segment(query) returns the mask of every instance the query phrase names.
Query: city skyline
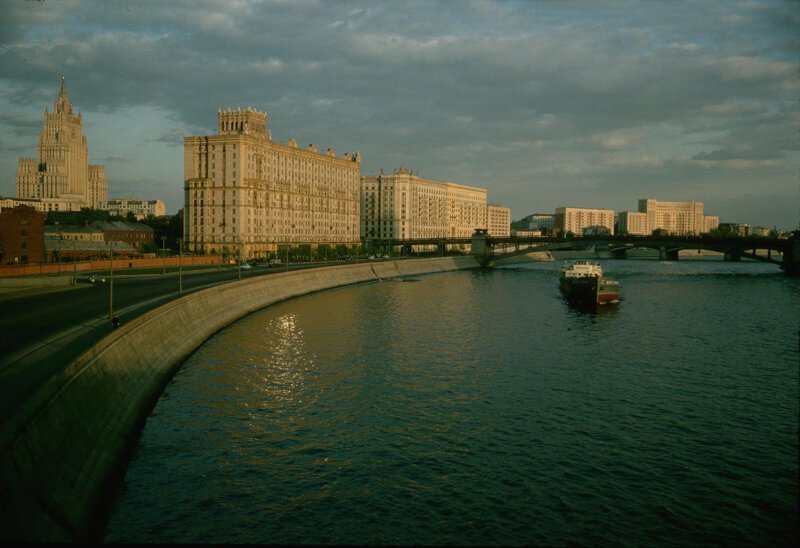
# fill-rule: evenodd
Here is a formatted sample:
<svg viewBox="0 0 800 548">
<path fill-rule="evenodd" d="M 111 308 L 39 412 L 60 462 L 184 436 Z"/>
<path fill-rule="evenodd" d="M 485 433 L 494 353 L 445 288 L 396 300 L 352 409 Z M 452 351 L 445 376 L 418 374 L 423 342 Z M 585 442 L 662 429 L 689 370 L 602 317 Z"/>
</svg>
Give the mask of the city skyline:
<svg viewBox="0 0 800 548">
<path fill-rule="evenodd" d="M 13 196 L 18 158 L 34 156 L 45 107 L 51 104 L 64 74 L 75 109 L 83 114 L 91 162 L 105 164 L 110 198 L 128 195 L 164 200 L 171 215 L 183 206 L 183 136 L 206 133 L 218 108 L 253 107 L 267 112 L 274 140 L 362 154 L 361 176 L 406 166 L 426 177 L 485 187 L 489 202 L 510 206 L 512 219 L 565 206 L 634 210 L 638 198 L 700 202 L 722 221 L 791 229 L 798 226 L 798 153 L 796 101 L 800 87 L 796 68 L 798 12 L 789 2 L 616 3 L 550 2 L 229 2 L 115 3 L 45 1 L 3 4 L 0 21 L 0 195 Z"/>
</svg>

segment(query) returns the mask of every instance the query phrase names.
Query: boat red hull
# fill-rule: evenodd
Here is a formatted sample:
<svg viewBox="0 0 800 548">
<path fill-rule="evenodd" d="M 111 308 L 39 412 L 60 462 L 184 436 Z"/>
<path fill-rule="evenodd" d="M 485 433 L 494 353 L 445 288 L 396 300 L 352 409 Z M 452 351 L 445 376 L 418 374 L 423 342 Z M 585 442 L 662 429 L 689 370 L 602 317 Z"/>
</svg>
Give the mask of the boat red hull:
<svg viewBox="0 0 800 548">
<path fill-rule="evenodd" d="M 619 302 L 620 295 L 619 288 L 619 283 L 613 280 L 602 278 L 561 278 L 560 284 L 562 293 L 569 301 L 600 304 L 610 304 Z"/>
</svg>

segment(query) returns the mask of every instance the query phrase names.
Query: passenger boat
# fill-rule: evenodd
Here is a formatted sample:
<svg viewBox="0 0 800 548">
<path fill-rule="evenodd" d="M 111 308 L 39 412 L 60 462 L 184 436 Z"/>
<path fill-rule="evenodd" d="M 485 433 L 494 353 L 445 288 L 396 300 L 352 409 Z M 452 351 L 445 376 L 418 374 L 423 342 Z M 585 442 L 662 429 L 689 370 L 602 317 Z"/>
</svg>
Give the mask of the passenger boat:
<svg viewBox="0 0 800 548">
<path fill-rule="evenodd" d="M 620 296 L 620 285 L 619 281 L 604 277 L 601 266 L 597 263 L 591 263 L 587 261 L 580 260 L 570 264 L 566 264 L 561 268 L 560 287 L 562 292 L 568 300 L 600 304 L 618 303 Z"/>
</svg>

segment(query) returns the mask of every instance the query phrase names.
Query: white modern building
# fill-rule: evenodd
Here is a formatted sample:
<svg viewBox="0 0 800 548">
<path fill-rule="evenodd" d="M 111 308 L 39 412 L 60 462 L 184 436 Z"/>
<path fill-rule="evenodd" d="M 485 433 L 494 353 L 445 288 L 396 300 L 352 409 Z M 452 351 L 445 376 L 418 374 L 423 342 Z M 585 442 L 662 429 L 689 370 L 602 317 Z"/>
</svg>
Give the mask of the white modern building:
<svg viewBox="0 0 800 548">
<path fill-rule="evenodd" d="M 592 227 L 604 227 L 608 229 L 610 234 L 614 235 L 615 215 L 614 210 L 606 209 L 587 208 L 571 207 L 560 207 L 555 209 L 555 228 L 559 229 L 562 234 L 571 233 L 575 235 L 583 235 L 584 229 Z"/>
<path fill-rule="evenodd" d="M 707 233 L 719 226 L 719 216 L 704 215 L 704 206 L 702 202 L 691 201 L 683 202 L 664 202 L 653 199 L 639 199 L 637 212 L 620 212 L 618 219 L 618 227 L 620 232 L 635 235 L 650 235 L 655 230 L 659 229 L 671 234 L 677 235 L 700 234 Z"/>
<path fill-rule="evenodd" d="M 551 214 L 535 213 L 528 216 L 528 229 L 533 230 L 538 230 L 543 234 L 549 233 L 555 226 L 555 215 Z"/>
<path fill-rule="evenodd" d="M 132 197 L 128 198 L 112 199 L 99 205 L 99 209 L 107 211 L 112 215 L 118 215 L 124 217 L 129 213 L 133 213 L 137 220 L 141 220 L 151 215 L 155 217 L 166 216 L 166 207 L 164 202 L 158 199 L 154 200 L 144 200 Z"/>
</svg>

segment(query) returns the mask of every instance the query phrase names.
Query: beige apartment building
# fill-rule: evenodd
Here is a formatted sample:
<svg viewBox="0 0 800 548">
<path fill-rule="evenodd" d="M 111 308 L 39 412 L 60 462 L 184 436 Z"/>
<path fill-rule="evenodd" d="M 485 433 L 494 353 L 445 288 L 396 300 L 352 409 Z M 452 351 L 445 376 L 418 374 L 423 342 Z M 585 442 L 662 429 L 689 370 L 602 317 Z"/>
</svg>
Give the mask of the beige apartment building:
<svg viewBox="0 0 800 548">
<path fill-rule="evenodd" d="M 509 237 L 511 233 L 511 213 L 510 208 L 493 204 L 489 204 L 487 207 L 487 213 L 488 235 L 496 237 Z"/>
<path fill-rule="evenodd" d="M 449 182 L 427 179 L 414 174 L 404 165 L 390 175 L 365 176 L 361 177 L 361 234 L 364 239 L 395 239 L 460 238 L 471 237 L 475 228 L 487 228 L 487 193 L 485 189 Z"/>
<path fill-rule="evenodd" d="M 360 198 L 359 194 L 360 158 L 359 153 L 337 157 L 332 148 L 320 153 L 313 144 L 301 149 L 293 138 L 285 145 L 272 141 L 267 125 L 267 114 L 250 108 L 245 109 L 218 111 L 218 134 L 184 137 L 184 238 L 189 251 L 200 253 L 238 253 L 242 258 L 265 257 L 282 246 L 306 244 L 351 245 L 359 242 Z"/>
<path fill-rule="evenodd" d="M 650 235 L 654 230 L 659 229 L 675 235 L 703 234 L 717 228 L 719 224 L 719 216 L 704 215 L 704 206 L 702 202 L 689 201 L 685 202 L 664 202 L 651 199 L 639 199 L 637 212 L 621 212 L 618 217 L 619 231 L 634 235 Z"/>
<path fill-rule="evenodd" d="M 40 212 L 45 213 L 52 211 L 80 211 L 80 203 L 63 199 L 51 198 L 37 199 L 39 198 L 6 198 L 0 197 L 0 209 L 12 209 L 19 205 L 26 205 L 35 209 Z"/>
<path fill-rule="evenodd" d="M 107 199 L 108 188 L 104 166 L 89 164 L 87 143 L 82 128 L 82 115 L 74 112 L 62 76 L 60 93 L 54 103 L 52 114 L 45 107 L 44 126 L 40 135 L 37 158 L 20 158 L 16 180 L 16 198 L 40 200 L 47 210 L 78 210 L 82 207 L 96 208 Z"/>
<path fill-rule="evenodd" d="M 579 236 L 583 234 L 584 229 L 592 227 L 604 227 L 608 229 L 610 234 L 614 234 L 615 215 L 613 210 L 607 209 L 584 208 L 570 207 L 560 207 L 555 209 L 555 218 L 554 222 L 555 228 L 559 229 L 562 234 L 569 232 Z"/>
<path fill-rule="evenodd" d="M 119 215 L 124 217 L 130 212 L 139 220 L 145 219 L 149 214 L 155 217 L 166 216 L 166 206 L 164 202 L 158 199 L 154 200 L 144 200 L 133 198 L 122 198 L 120 199 L 113 199 L 103 203 L 99 207 L 99 209 L 107 211 L 112 215 Z"/>
</svg>

